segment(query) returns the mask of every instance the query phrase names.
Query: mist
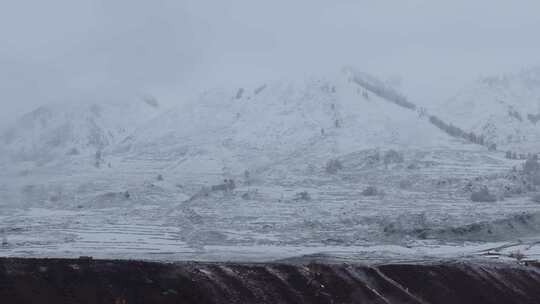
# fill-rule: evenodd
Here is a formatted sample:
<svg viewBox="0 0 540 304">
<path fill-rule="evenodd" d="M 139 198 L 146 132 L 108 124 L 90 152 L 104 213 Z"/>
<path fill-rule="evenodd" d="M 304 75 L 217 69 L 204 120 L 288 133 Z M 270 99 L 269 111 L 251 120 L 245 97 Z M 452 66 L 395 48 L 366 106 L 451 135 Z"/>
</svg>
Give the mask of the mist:
<svg viewBox="0 0 540 304">
<path fill-rule="evenodd" d="M 170 303 L 174 302 L 235 303 L 361 303 L 365 302 L 450 303 L 540 303 L 540 283 L 537 267 L 540 262 L 540 44 L 540 0 L 453 0 L 295 0 L 291 1 L 129 0 L 0 1 L 0 303 L 43 302 Z"/>
<path fill-rule="evenodd" d="M 269 2 L 241 0 L 227 1 L 148 1 L 57 0 L 53 1 L 3 1 L 0 13 L 0 58 L 1 126 L 8 124 L 17 116 L 40 105 L 53 102 L 74 102 L 85 100 L 125 99 L 149 92 L 168 104 L 183 102 L 194 93 L 209 87 L 233 86 L 332 73 L 347 64 L 385 79 L 399 79 L 402 91 L 412 99 L 427 103 L 435 99 L 445 99 L 464 84 L 481 76 L 517 70 L 539 64 L 540 41 L 535 38 L 540 25 L 538 1 L 453 1 L 449 2 L 421 0 L 407 1 L 273 1 Z"/>
</svg>

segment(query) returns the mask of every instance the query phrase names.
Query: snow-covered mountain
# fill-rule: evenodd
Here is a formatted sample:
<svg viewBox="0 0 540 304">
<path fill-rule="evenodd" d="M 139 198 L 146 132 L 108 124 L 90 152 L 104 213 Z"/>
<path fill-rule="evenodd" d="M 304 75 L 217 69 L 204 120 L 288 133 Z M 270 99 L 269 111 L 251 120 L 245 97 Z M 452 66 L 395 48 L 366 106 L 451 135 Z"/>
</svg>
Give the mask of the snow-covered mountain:
<svg viewBox="0 0 540 304">
<path fill-rule="evenodd" d="M 31 161 L 39 163 L 46 163 L 53 160 L 81 154 L 94 154 L 121 141 L 146 121 L 150 120 L 158 114 L 159 105 L 149 99 L 133 102 L 72 103 L 44 105 L 18 119 L 8 130 L 1 134 L 0 139 L 3 152 L 11 161 Z"/>
<path fill-rule="evenodd" d="M 485 145 L 470 139 L 466 124 L 416 105 L 391 87 L 371 76 L 348 68 L 334 76 L 294 82 L 263 83 L 253 87 L 208 90 L 194 100 L 183 101 L 172 108 L 157 107 L 155 102 L 77 104 L 45 106 L 21 118 L 2 138 L 1 148 L 11 161 L 0 163 L 0 230 L 7 231 L 9 246 L 0 248 L 0 254 L 92 255 L 112 257 L 183 257 L 187 254 L 216 254 L 216 249 L 268 251 L 262 244 L 278 252 L 295 252 L 298 245 L 317 252 L 324 248 L 393 244 L 432 246 L 446 242 L 500 240 L 526 236 L 539 229 L 540 206 L 529 197 L 537 191 L 520 169 L 523 161 L 505 158 L 502 151 L 489 151 Z M 478 188 L 488 192 L 485 201 L 471 202 Z"/>
<path fill-rule="evenodd" d="M 271 83 L 249 88 L 211 90 L 204 93 L 194 102 L 171 109 L 157 117 L 119 145 L 116 151 L 138 158 L 170 161 L 171 166 L 180 171 L 193 173 L 199 170 L 230 170 L 232 174 L 242 172 L 247 168 L 268 164 L 293 155 L 309 155 L 327 159 L 356 151 L 375 148 L 386 149 L 465 147 L 464 142 L 454 139 L 431 124 L 428 119 L 413 109 L 403 107 L 374 93 L 362 84 L 373 83 L 374 78 L 347 69 L 335 77 L 323 79 L 317 78 L 294 83 Z"/>
<path fill-rule="evenodd" d="M 434 107 L 433 111 L 439 116 L 453 122 L 460 127 L 484 136 L 488 141 L 497 143 L 500 150 L 509 150 L 521 152 L 538 152 L 540 148 L 540 67 L 524 70 L 518 73 L 508 74 L 498 77 L 483 78 L 465 88 L 460 92 L 450 99 Z"/>
<path fill-rule="evenodd" d="M 439 147 L 455 145 L 455 141 L 432 125 L 414 109 L 406 108 L 379 96 L 372 91 L 382 85 L 375 78 L 346 68 L 338 76 L 325 79 L 318 78 L 292 83 L 270 83 L 251 88 L 217 89 L 206 91 L 196 101 L 183 103 L 171 109 L 162 109 L 150 102 L 118 103 L 69 104 L 43 106 L 19 119 L 1 138 L 4 151 L 14 159 L 43 163 L 55 159 L 60 159 L 76 154 L 94 155 L 98 151 L 124 157 L 171 161 L 172 166 L 182 163 L 191 170 L 198 166 L 228 167 L 237 168 L 267 163 L 305 149 L 315 150 L 326 157 L 364 149 L 379 148 Z"/>
</svg>

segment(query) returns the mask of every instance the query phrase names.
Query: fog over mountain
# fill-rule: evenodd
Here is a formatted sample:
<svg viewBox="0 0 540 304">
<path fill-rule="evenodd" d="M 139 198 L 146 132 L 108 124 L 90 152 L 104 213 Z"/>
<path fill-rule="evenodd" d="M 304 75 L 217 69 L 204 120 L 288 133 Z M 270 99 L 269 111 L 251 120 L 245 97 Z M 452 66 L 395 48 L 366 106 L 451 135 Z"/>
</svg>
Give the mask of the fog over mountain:
<svg viewBox="0 0 540 304">
<path fill-rule="evenodd" d="M 45 2 L 20 1 L 2 5 L 0 12 L 0 239 L 0 256 L 91 256 L 111 258 L 266 261 L 312 254 L 338 254 L 346 258 L 405 259 L 487 256 L 515 260 L 515 249 L 528 258 L 540 259 L 540 58 L 540 41 L 535 38 L 540 25 L 538 1 L 321 1 L 191 1 L 73 1 L 62 0 Z"/>
<path fill-rule="evenodd" d="M 0 65 L 1 119 L 4 126 L 15 117 L 47 103 L 102 99 L 127 99 L 146 93 L 156 94 L 162 102 L 176 104 L 206 88 L 237 86 L 286 78 L 300 78 L 314 74 L 323 75 L 344 65 L 352 65 L 400 85 L 405 94 L 418 100 L 444 99 L 463 85 L 481 76 L 517 70 L 540 63 L 537 56 L 540 43 L 535 37 L 540 24 L 536 14 L 540 7 L 537 1 L 435 1 L 419 0 L 397 1 L 285 1 L 257 2 L 244 0 L 222 1 L 115 1 L 87 0 L 77 1 L 57 0 L 45 1 L 5 1 L 0 12 Z"/>
</svg>

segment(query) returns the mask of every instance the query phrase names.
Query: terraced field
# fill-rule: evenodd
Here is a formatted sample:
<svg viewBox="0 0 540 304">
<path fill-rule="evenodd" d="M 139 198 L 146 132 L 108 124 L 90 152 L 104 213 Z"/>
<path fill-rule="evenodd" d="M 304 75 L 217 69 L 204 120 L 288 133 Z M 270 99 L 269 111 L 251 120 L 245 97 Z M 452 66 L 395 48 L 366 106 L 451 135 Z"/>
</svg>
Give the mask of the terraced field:
<svg viewBox="0 0 540 304">
<path fill-rule="evenodd" d="M 135 258 L 169 260 L 179 259 L 220 260 L 275 260 L 306 254 L 326 253 L 354 256 L 361 253 L 367 258 L 399 257 L 404 259 L 431 256 L 477 255 L 486 253 L 489 248 L 505 247 L 491 256 L 504 256 L 517 249 L 527 252 L 531 258 L 536 256 L 537 235 L 540 231 L 540 205 L 531 201 L 526 194 L 509 196 L 495 202 L 471 202 L 467 185 L 488 185 L 499 196 L 500 184 L 511 183 L 512 168 L 521 163 L 504 159 L 501 154 L 473 151 L 403 151 L 404 161 L 386 164 L 369 162 L 373 150 L 340 156 L 343 169 L 333 174 L 324 171 L 324 157 L 307 154 L 253 170 L 249 180 L 237 175 L 235 189 L 228 191 L 212 191 L 199 178 L 192 181 L 175 180 L 172 172 L 163 181 L 151 180 L 164 168 L 157 162 L 134 171 L 115 170 L 113 175 L 72 173 L 76 183 L 59 176 L 50 179 L 48 184 L 33 185 L 32 180 L 24 175 L 10 182 L 11 187 L 20 185 L 20 205 L 4 205 L 0 217 L 5 244 L 0 247 L 0 254 L 6 256 L 67 256 L 90 255 L 107 258 Z M 368 196 L 363 193 L 367 186 L 374 186 L 379 192 Z"/>
</svg>

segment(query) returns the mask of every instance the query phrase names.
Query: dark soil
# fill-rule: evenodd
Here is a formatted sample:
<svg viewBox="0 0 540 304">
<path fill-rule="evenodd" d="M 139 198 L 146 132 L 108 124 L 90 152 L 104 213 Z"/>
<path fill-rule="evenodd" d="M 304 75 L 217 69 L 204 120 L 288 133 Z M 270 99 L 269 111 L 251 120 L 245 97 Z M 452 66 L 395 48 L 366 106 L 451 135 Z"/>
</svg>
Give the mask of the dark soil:
<svg viewBox="0 0 540 304">
<path fill-rule="evenodd" d="M 446 262 L 423 264 L 390 264 L 374 266 L 329 263 L 289 264 L 190 263 L 160 263 L 132 261 L 80 259 L 34 259 L 0 258 L 0 303 L 109 303 L 114 304 L 157 303 L 332 303 L 523 303 L 540 303 L 540 269 L 533 265 L 517 265 L 512 263 L 456 262 Z"/>
</svg>

